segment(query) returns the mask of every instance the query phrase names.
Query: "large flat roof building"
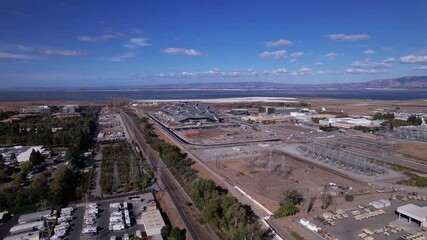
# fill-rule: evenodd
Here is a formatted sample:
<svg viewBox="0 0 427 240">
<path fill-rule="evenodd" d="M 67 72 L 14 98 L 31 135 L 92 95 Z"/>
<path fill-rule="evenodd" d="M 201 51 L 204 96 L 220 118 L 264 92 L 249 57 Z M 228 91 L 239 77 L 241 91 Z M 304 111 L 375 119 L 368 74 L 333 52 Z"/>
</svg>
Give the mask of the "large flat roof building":
<svg viewBox="0 0 427 240">
<path fill-rule="evenodd" d="M 413 220 L 417 220 L 420 224 L 420 228 L 427 228 L 427 207 L 420 207 L 416 205 L 412 204 L 407 204 L 397 208 L 397 211 L 400 219 L 402 215 L 408 218 L 409 223 Z"/>
<path fill-rule="evenodd" d="M 210 105 L 198 102 L 184 102 L 176 104 L 172 105 L 169 105 L 162 108 L 161 111 L 169 116 L 171 121 L 178 122 L 189 122 L 193 123 L 202 122 L 220 122 L 221 119 L 218 110 L 214 107 L 210 106 Z"/>
<path fill-rule="evenodd" d="M 18 220 L 18 222 L 19 224 L 31 222 L 35 221 L 39 221 L 44 218 L 51 215 L 52 211 L 53 210 L 47 210 L 43 211 L 35 212 L 32 213 L 21 215 Z"/>
<path fill-rule="evenodd" d="M 142 216 L 143 221 L 147 236 L 151 236 L 160 234 L 161 232 L 162 227 L 166 226 L 159 210 L 155 210 L 153 211 L 148 211 L 143 213 Z"/>
</svg>

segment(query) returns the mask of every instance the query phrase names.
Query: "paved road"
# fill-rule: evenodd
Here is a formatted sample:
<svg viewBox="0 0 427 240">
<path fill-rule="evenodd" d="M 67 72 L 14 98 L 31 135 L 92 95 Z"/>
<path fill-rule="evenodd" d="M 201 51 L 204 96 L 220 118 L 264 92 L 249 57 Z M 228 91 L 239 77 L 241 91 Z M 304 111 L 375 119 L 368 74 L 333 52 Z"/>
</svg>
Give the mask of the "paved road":
<svg viewBox="0 0 427 240">
<path fill-rule="evenodd" d="M 238 146 L 246 144 L 256 143 L 269 142 L 274 142 L 281 141 L 281 139 L 277 138 L 265 139 L 249 141 L 234 142 L 230 143 L 214 144 L 198 144 L 189 142 L 185 139 L 178 135 L 168 127 L 166 126 L 156 118 L 156 117 L 149 113 L 145 114 L 156 123 L 157 123 L 160 128 L 164 131 L 165 131 L 179 143 L 193 146 L 210 147 L 219 147 L 234 146 Z"/>
<path fill-rule="evenodd" d="M 178 199 L 184 199 L 184 203 L 183 205 L 187 202 L 192 202 L 191 200 L 170 172 L 169 170 L 163 163 L 159 157 L 145 142 L 139 129 L 135 124 L 130 116 L 123 112 L 122 113 L 123 119 L 128 127 L 133 133 L 134 140 L 140 147 L 144 156 L 148 161 L 153 169 L 157 169 L 158 180 L 163 184 L 166 191 L 169 195 L 178 212 L 184 223 L 188 232 L 193 239 L 216 239 L 216 236 L 214 235 L 212 230 L 208 230 L 209 233 L 201 227 L 197 226 L 196 219 L 190 219 L 187 215 L 183 210 L 183 206 L 180 206 Z M 158 173 L 160 169 L 161 174 Z M 209 229 L 206 225 L 205 227 Z"/>
</svg>

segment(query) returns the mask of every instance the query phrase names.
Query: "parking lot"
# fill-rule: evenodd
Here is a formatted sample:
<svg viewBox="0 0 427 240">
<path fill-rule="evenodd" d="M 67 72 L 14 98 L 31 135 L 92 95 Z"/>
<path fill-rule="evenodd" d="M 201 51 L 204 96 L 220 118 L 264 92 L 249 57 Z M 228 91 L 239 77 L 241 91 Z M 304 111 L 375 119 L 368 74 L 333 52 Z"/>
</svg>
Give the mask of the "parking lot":
<svg viewBox="0 0 427 240">
<path fill-rule="evenodd" d="M 123 239 L 123 236 L 127 233 L 130 237 L 135 236 L 136 230 L 141 230 L 143 236 L 145 236 L 144 227 L 141 221 L 137 221 L 139 217 L 143 212 L 142 207 L 147 207 L 147 203 L 154 200 L 153 196 L 150 192 L 146 194 L 140 194 L 140 199 L 131 200 L 128 198 L 120 198 L 108 200 L 97 202 L 99 210 L 99 214 L 96 220 L 98 227 L 98 232 L 95 236 L 82 234 L 82 230 L 85 226 L 84 219 L 85 209 L 85 205 L 79 206 L 74 213 L 74 218 L 71 223 L 71 229 L 70 233 L 66 237 L 66 239 L 104 239 L 109 240 L 113 235 L 118 239 Z M 110 213 L 109 211 L 110 203 L 119 203 L 123 204 L 123 202 L 127 202 L 129 205 L 129 209 L 131 222 L 131 226 L 123 230 L 117 231 L 109 230 L 109 225 Z"/>
<path fill-rule="evenodd" d="M 345 213 L 350 217 L 333 220 L 337 224 L 333 226 L 321 222 L 317 219 L 309 219 L 315 224 L 323 230 L 329 233 L 333 236 L 339 239 L 363 239 L 359 235 L 367 231 L 375 232 L 370 236 L 377 240 L 397 239 L 402 236 L 408 233 L 412 233 L 420 231 L 419 224 L 413 221 L 410 225 L 408 219 L 402 217 L 399 221 L 398 216 L 395 212 L 398 207 L 406 204 L 411 203 L 421 206 L 426 206 L 427 202 L 415 201 L 409 201 L 405 202 L 398 199 L 391 201 L 391 206 L 383 208 L 385 212 L 384 214 L 380 214 L 361 220 L 356 220 L 352 213 L 353 211 L 357 210 L 363 213 L 363 211 L 355 206 L 355 208 L 345 210 Z M 395 230 L 403 227 L 403 231 L 397 231 Z"/>
</svg>

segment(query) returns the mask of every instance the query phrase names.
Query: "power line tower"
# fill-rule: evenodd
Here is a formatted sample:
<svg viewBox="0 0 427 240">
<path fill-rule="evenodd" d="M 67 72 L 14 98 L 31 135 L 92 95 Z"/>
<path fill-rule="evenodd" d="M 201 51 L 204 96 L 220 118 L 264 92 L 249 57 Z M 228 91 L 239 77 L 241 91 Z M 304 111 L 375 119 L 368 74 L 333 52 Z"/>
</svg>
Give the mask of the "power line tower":
<svg viewBox="0 0 427 240">
<path fill-rule="evenodd" d="M 273 169 L 273 164 L 274 166 L 272 156 L 272 149 L 271 151 L 270 149 L 269 156 L 267 163 L 267 168 L 270 173 Z"/>
<path fill-rule="evenodd" d="M 283 155 L 282 157 L 281 166 L 281 170 L 280 174 L 282 179 L 283 179 L 287 177 L 287 174 L 285 164 L 285 159 Z"/>
</svg>

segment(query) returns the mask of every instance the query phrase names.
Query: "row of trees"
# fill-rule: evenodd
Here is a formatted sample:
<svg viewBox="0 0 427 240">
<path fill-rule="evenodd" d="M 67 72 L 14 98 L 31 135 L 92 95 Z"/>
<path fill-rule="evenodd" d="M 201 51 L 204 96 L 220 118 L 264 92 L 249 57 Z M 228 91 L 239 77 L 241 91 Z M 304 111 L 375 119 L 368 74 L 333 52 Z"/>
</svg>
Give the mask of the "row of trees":
<svg viewBox="0 0 427 240">
<path fill-rule="evenodd" d="M 11 210 L 15 212 L 20 212 L 36 208 L 36 204 L 42 200 L 47 200 L 54 206 L 62 206 L 66 205 L 68 201 L 80 199 L 83 195 L 78 195 L 77 189 L 81 186 L 85 177 L 85 173 L 81 173 L 80 171 L 73 171 L 65 166 L 61 166 L 56 173 L 52 180 L 49 172 L 45 171 L 38 174 L 28 188 L 18 189 L 19 184 L 22 180 L 21 175 L 17 174 L 14 175 L 15 180 L 12 186 L 1 191 L 0 192 L 0 210 Z"/>
<path fill-rule="evenodd" d="M 92 137 L 96 130 L 96 121 L 98 113 L 98 107 L 93 107 L 87 109 L 81 116 L 76 118 L 58 119 L 49 118 L 49 117 L 36 116 L 25 119 L 20 122 L 15 122 L 10 124 L 4 123 L 0 123 L 0 144 L 8 145 L 19 144 L 35 145 L 58 146 L 63 146 L 67 147 L 73 145 L 82 150 L 85 150 L 91 147 L 92 143 Z M 61 128 L 63 129 L 55 132 L 51 128 Z"/>
<path fill-rule="evenodd" d="M 185 153 L 181 153 L 180 148 L 165 142 L 155 134 L 153 126 L 148 123 L 147 119 L 143 118 L 141 122 L 143 126 L 143 133 L 146 140 L 160 155 L 164 162 L 171 171 L 180 181 L 192 199 L 196 207 L 200 210 L 202 219 L 212 227 L 222 239 L 269 239 L 269 237 L 261 228 L 254 218 L 249 206 L 244 206 L 235 198 L 227 194 L 226 190 L 219 187 L 211 180 L 206 180 L 198 176 L 196 171 L 192 167 L 193 162 Z"/>
<path fill-rule="evenodd" d="M 153 173 L 149 169 L 149 167 L 145 165 L 144 170 L 144 174 L 141 174 L 140 167 L 141 160 L 135 154 L 130 144 L 125 141 L 106 145 L 102 147 L 101 177 L 100 183 L 101 187 L 103 193 L 110 194 L 117 191 L 122 185 L 124 191 L 127 192 L 131 190 L 144 189 L 148 186 L 153 177 Z M 115 179 L 114 171 L 117 171 L 117 175 L 118 179 Z M 131 173 L 131 168 L 133 168 L 133 176 Z"/>
</svg>

